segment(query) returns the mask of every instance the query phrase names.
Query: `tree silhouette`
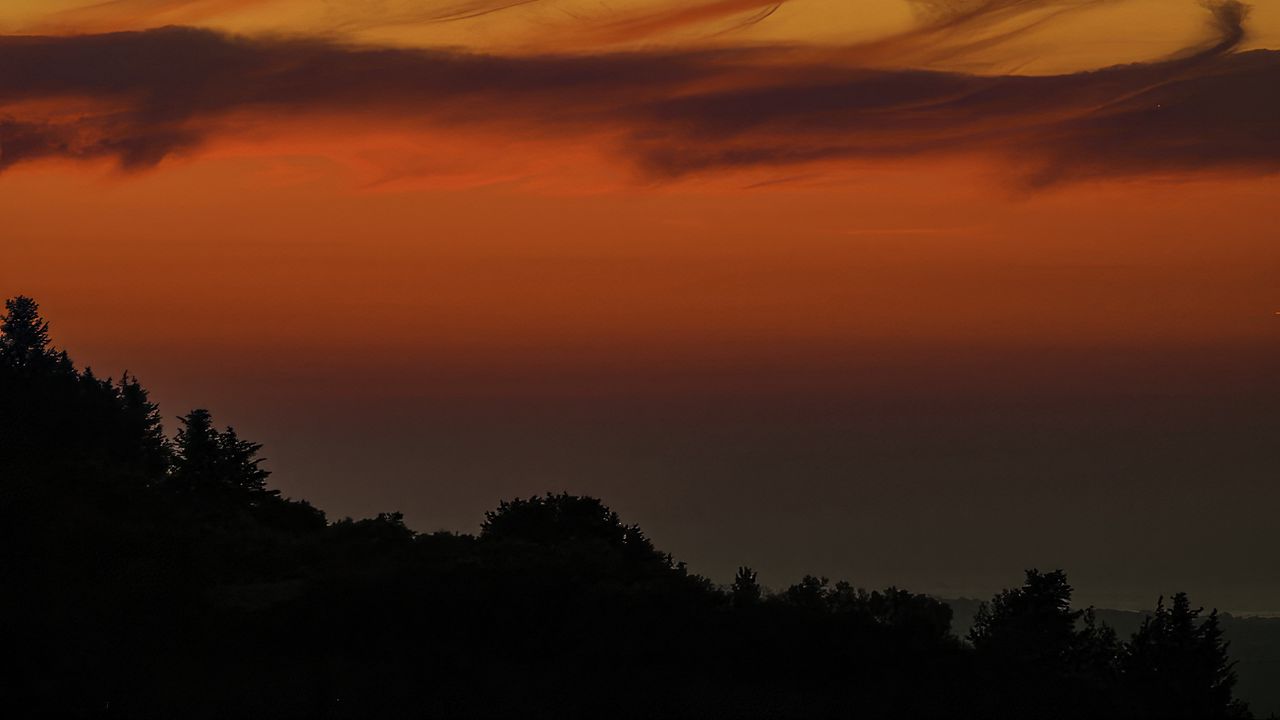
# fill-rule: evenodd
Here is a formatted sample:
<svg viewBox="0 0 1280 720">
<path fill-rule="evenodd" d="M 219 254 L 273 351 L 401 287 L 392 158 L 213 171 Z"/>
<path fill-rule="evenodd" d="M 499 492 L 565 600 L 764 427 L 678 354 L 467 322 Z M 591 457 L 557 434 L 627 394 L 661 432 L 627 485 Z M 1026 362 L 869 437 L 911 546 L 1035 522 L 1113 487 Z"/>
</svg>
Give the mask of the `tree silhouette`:
<svg viewBox="0 0 1280 720">
<path fill-rule="evenodd" d="M 232 494 L 238 497 L 256 499 L 263 495 L 276 493 L 267 489 L 266 482 L 270 472 L 260 467 L 264 459 L 256 457 L 262 445 L 240 439 L 232 426 L 221 432 L 214 426 L 211 413 L 204 409 L 196 409 L 179 419 L 181 424 L 175 438 L 175 450 L 169 480 L 171 487 L 185 493 Z"/>
<path fill-rule="evenodd" d="M 171 446 L 165 435 L 160 412 L 158 406 L 150 400 L 148 392 L 135 377 L 125 371 L 115 389 L 120 407 L 118 422 L 122 448 L 126 448 L 126 454 L 136 458 L 141 472 L 148 477 L 162 476 L 169 466 L 171 459 Z"/>
<path fill-rule="evenodd" d="M 920 642 L 944 642 L 951 635 L 952 610 L 947 604 L 931 597 L 896 588 L 890 588 L 883 592 L 875 591 L 865 596 L 864 602 L 870 615 L 880 624 L 916 638 Z"/>
<path fill-rule="evenodd" d="M 1077 623 L 1084 615 L 1083 611 L 1072 611 L 1070 603 L 1072 589 L 1061 569 L 1045 573 L 1028 569 L 1023 587 L 1002 591 L 988 604 L 981 605 L 969 634 L 969 639 L 977 650 L 1014 665 L 1025 667 L 1063 667 L 1070 661 L 1077 648 Z"/>
<path fill-rule="evenodd" d="M 213 425 L 212 416 L 206 409 L 196 409 L 179 419 L 181 426 L 176 433 L 174 461 L 171 476 L 174 485 L 190 492 L 202 486 L 210 486 L 221 481 L 221 451 L 218 432 Z"/>
<path fill-rule="evenodd" d="M 496 510 L 486 513 L 480 536 L 483 541 L 509 541 L 545 545 L 598 545 L 609 548 L 632 563 L 654 563 L 666 567 L 672 566 L 670 557 L 657 551 L 643 531 L 636 525 L 623 524 L 617 514 L 596 498 L 575 496 L 563 492 L 501 502 Z"/>
<path fill-rule="evenodd" d="M 1096 626 L 1092 612 L 1071 609 L 1072 588 L 1061 569 L 1045 573 L 1028 569 L 1022 587 L 1003 591 L 980 608 L 968 635 L 990 680 L 1005 683 L 987 711 L 999 717 L 1069 717 L 1082 713 L 1097 716 L 1114 711 L 1114 680 L 1116 647 L 1113 632 Z"/>
<path fill-rule="evenodd" d="M 1231 698 L 1236 680 L 1234 665 L 1228 658 L 1228 645 L 1223 639 L 1216 609 L 1198 623 L 1203 608 L 1192 609 L 1187 594 L 1181 592 L 1174 595 L 1171 606 L 1166 607 L 1163 597 L 1159 599 L 1155 612 L 1147 617 L 1128 645 L 1123 662 L 1126 678 L 1140 697 L 1139 706 L 1145 708 L 1146 717 L 1173 718 L 1231 718 L 1245 716 L 1246 710 Z"/>
<path fill-rule="evenodd" d="M 810 575 L 805 575 L 800 582 L 792 585 L 786 589 L 780 598 L 791 606 L 817 613 L 828 611 L 832 606 L 830 602 L 832 590 L 829 585 L 829 578 Z"/>
<path fill-rule="evenodd" d="M 731 594 L 733 605 L 739 609 L 756 605 L 762 600 L 762 589 L 757 580 L 757 573 L 749 567 L 742 566 L 738 568 L 735 578 L 731 586 Z"/>
<path fill-rule="evenodd" d="M 40 316 L 38 303 L 30 297 L 20 295 L 5 301 L 6 314 L 0 320 L 0 360 L 11 366 L 24 367 L 48 361 L 51 353 L 49 347 L 49 323 Z"/>
</svg>

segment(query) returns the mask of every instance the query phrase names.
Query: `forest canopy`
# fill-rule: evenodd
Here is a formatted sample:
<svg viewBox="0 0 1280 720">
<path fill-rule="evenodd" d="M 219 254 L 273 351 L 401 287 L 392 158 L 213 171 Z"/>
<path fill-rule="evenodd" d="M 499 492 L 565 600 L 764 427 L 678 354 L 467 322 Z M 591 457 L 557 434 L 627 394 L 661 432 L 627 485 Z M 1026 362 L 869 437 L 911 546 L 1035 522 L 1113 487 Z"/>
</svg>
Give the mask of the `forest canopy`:
<svg viewBox="0 0 1280 720">
<path fill-rule="evenodd" d="M 1126 639 L 1071 602 L 1073 589 L 1062 571 L 1027 570 L 1023 582 L 984 603 L 965 638 L 954 634 L 952 608 L 938 599 L 899 588 L 872 590 L 814 575 L 772 592 L 744 565 L 727 588 L 690 571 L 597 498 L 558 493 L 503 501 L 484 517 L 479 535 L 414 532 L 397 512 L 331 522 L 321 510 L 271 488 L 260 447 L 198 407 L 180 417 L 173 436 L 165 434 L 160 411 L 136 377 L 102 378 L 56 347 L 35 300 L 21 296 L 7 300 L 0 330 L 0 494 L 0 638 L 16 663 L 0 679 L 0 704 L 11 717 L 119 717 L 128 718 L 563 717 L 1246 718 L 1250 711 L 1232 695 L 1236 677 L 1216 611 L 1205 613 L 1180 592 L 1158 602 L 1138 631 Z"/>
</svg>

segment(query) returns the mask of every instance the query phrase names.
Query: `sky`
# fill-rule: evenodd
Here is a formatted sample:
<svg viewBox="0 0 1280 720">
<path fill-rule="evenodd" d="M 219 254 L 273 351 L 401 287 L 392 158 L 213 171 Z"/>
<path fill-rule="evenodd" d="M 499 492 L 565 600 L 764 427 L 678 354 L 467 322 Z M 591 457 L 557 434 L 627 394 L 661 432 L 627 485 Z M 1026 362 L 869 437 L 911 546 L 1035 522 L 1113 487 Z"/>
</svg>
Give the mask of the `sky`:
<svg viewBox="0 0 1280 720">
<path fill-rule="evenodd" d="M 1206 605 L 1242 612 L 1280 612 L 1280 554 L 1274 553 L 1280 455 L 1280 2 L 1149 0 L 613 0 L 5 0 L 0 18 L 0 291 L 37 297 L 60 345 L 103 376 L 130 370 L 152 390 L 168 421 L 197 405 L 264 445 L 276 486 L 339 517 L 400 510 L 414 529 L 472 531 L 499 499 L 562 490 L 599 496 L 694 570 L 726 583 L 743 563 L 776 588 L 811 573 L 952 596 L 983 596 L 1017 582 L 1024 567 L 1066 568 L 1083 602 L 1135 609 L 1180 589 Z"/>
</svg>

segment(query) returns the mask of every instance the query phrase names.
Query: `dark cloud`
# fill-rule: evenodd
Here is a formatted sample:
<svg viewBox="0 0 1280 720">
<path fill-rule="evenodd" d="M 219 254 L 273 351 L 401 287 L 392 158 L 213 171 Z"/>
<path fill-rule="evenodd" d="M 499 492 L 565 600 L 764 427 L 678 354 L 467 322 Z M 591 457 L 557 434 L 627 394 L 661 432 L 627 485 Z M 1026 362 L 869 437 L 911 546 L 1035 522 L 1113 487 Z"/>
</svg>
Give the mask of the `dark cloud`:
<svg viewBox="0 0 1280 720">
<path fill-rule="evenodd" d="M 93 118 L 66 123 L 28 122 L 0 118 L 0 172 L 20 162 L 56 157 L 86 160 L 107 157 L 116 159 L 123 170 L 151 168 L 176 150 L 195 146 L 201 140 L 197 134 L 163 126 L 140 126 L 128 120 L 116 123 L 110 118 Z"/>
<path fill-rule="evenodd" d="M 116 158 L 125 168 L 144 168 L 234 126 L 233 114 L 358 114 L 372 124 L 389 119 L 444 133 L 462 127 L 510 135 L 591 135 L 626 138 L 613 146 L 653 177 L 665 178 L 739 167 L 977 152 L 1007 158 L 1021 177 L 1036 185 L 1087 177 L 1221 168 L 1273 172 L 1280 162 L 1280 54 L 1273 51 L 1236 52 L 1248 9 L 1236 1 L 1211 6 L 1217 37 L 1169 60 L 1056 76 L 989 76 L 913 70 L 867 69 L 804 52 L 802 62 L 782 49 L 507 57 L 436 51 L 358 47 L 299 39 L 247 39 L 182 28 L 88 36 L 0 38 L 0 169 L 38 158 Z M 1034 0 L 994 0 L 963 5 L 935 23 L 954 24 L 980 11 L 1045 5 Z"/>
</svg>

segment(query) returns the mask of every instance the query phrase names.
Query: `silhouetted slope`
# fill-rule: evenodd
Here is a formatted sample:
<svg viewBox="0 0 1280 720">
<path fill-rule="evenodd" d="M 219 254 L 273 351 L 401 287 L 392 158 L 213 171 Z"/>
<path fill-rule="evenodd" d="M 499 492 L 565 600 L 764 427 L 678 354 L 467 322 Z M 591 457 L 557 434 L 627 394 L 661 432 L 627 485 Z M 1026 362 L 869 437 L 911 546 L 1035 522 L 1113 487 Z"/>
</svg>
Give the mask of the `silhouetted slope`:
<svg viewBox="0 0 1280 720">
<path fill-rule="evenodd" d="M 689 571 L 595 498 L 556 494 L 504 502 L 487 515 L 478 536 L 412 532 L 398 513 L 332 522 L 307 503 L 279 497 L 260 464 L 259 448 L 199 409 L 184 415 L 172 440 L 163 435 L 158 411 L 136 380 L 102 381 L 53 349 L 34 300 L 19 297 L 7 302 L 0 340 L 0 639 L 13 668 L 0 676 L 0 710 L 7 717 L 242 718 L 496 717 L 745 718 L 891 717 L 912 718 L 1245 717 L 1230 695 L 1233 681 L 1216 617 L 1195 614 L 1181 595 L 1125 641 L 1070 606 L 1071 589 L 1063 573 L 1028 571 L 1024 584 L 994 597 L 963 642 L 952 632 L 952 608 L 932 598 L 893 588 L 872 592 L 810 576 L 778 593 L 763 593 L 748 567 L 725 589 Z"/>
</svg>

